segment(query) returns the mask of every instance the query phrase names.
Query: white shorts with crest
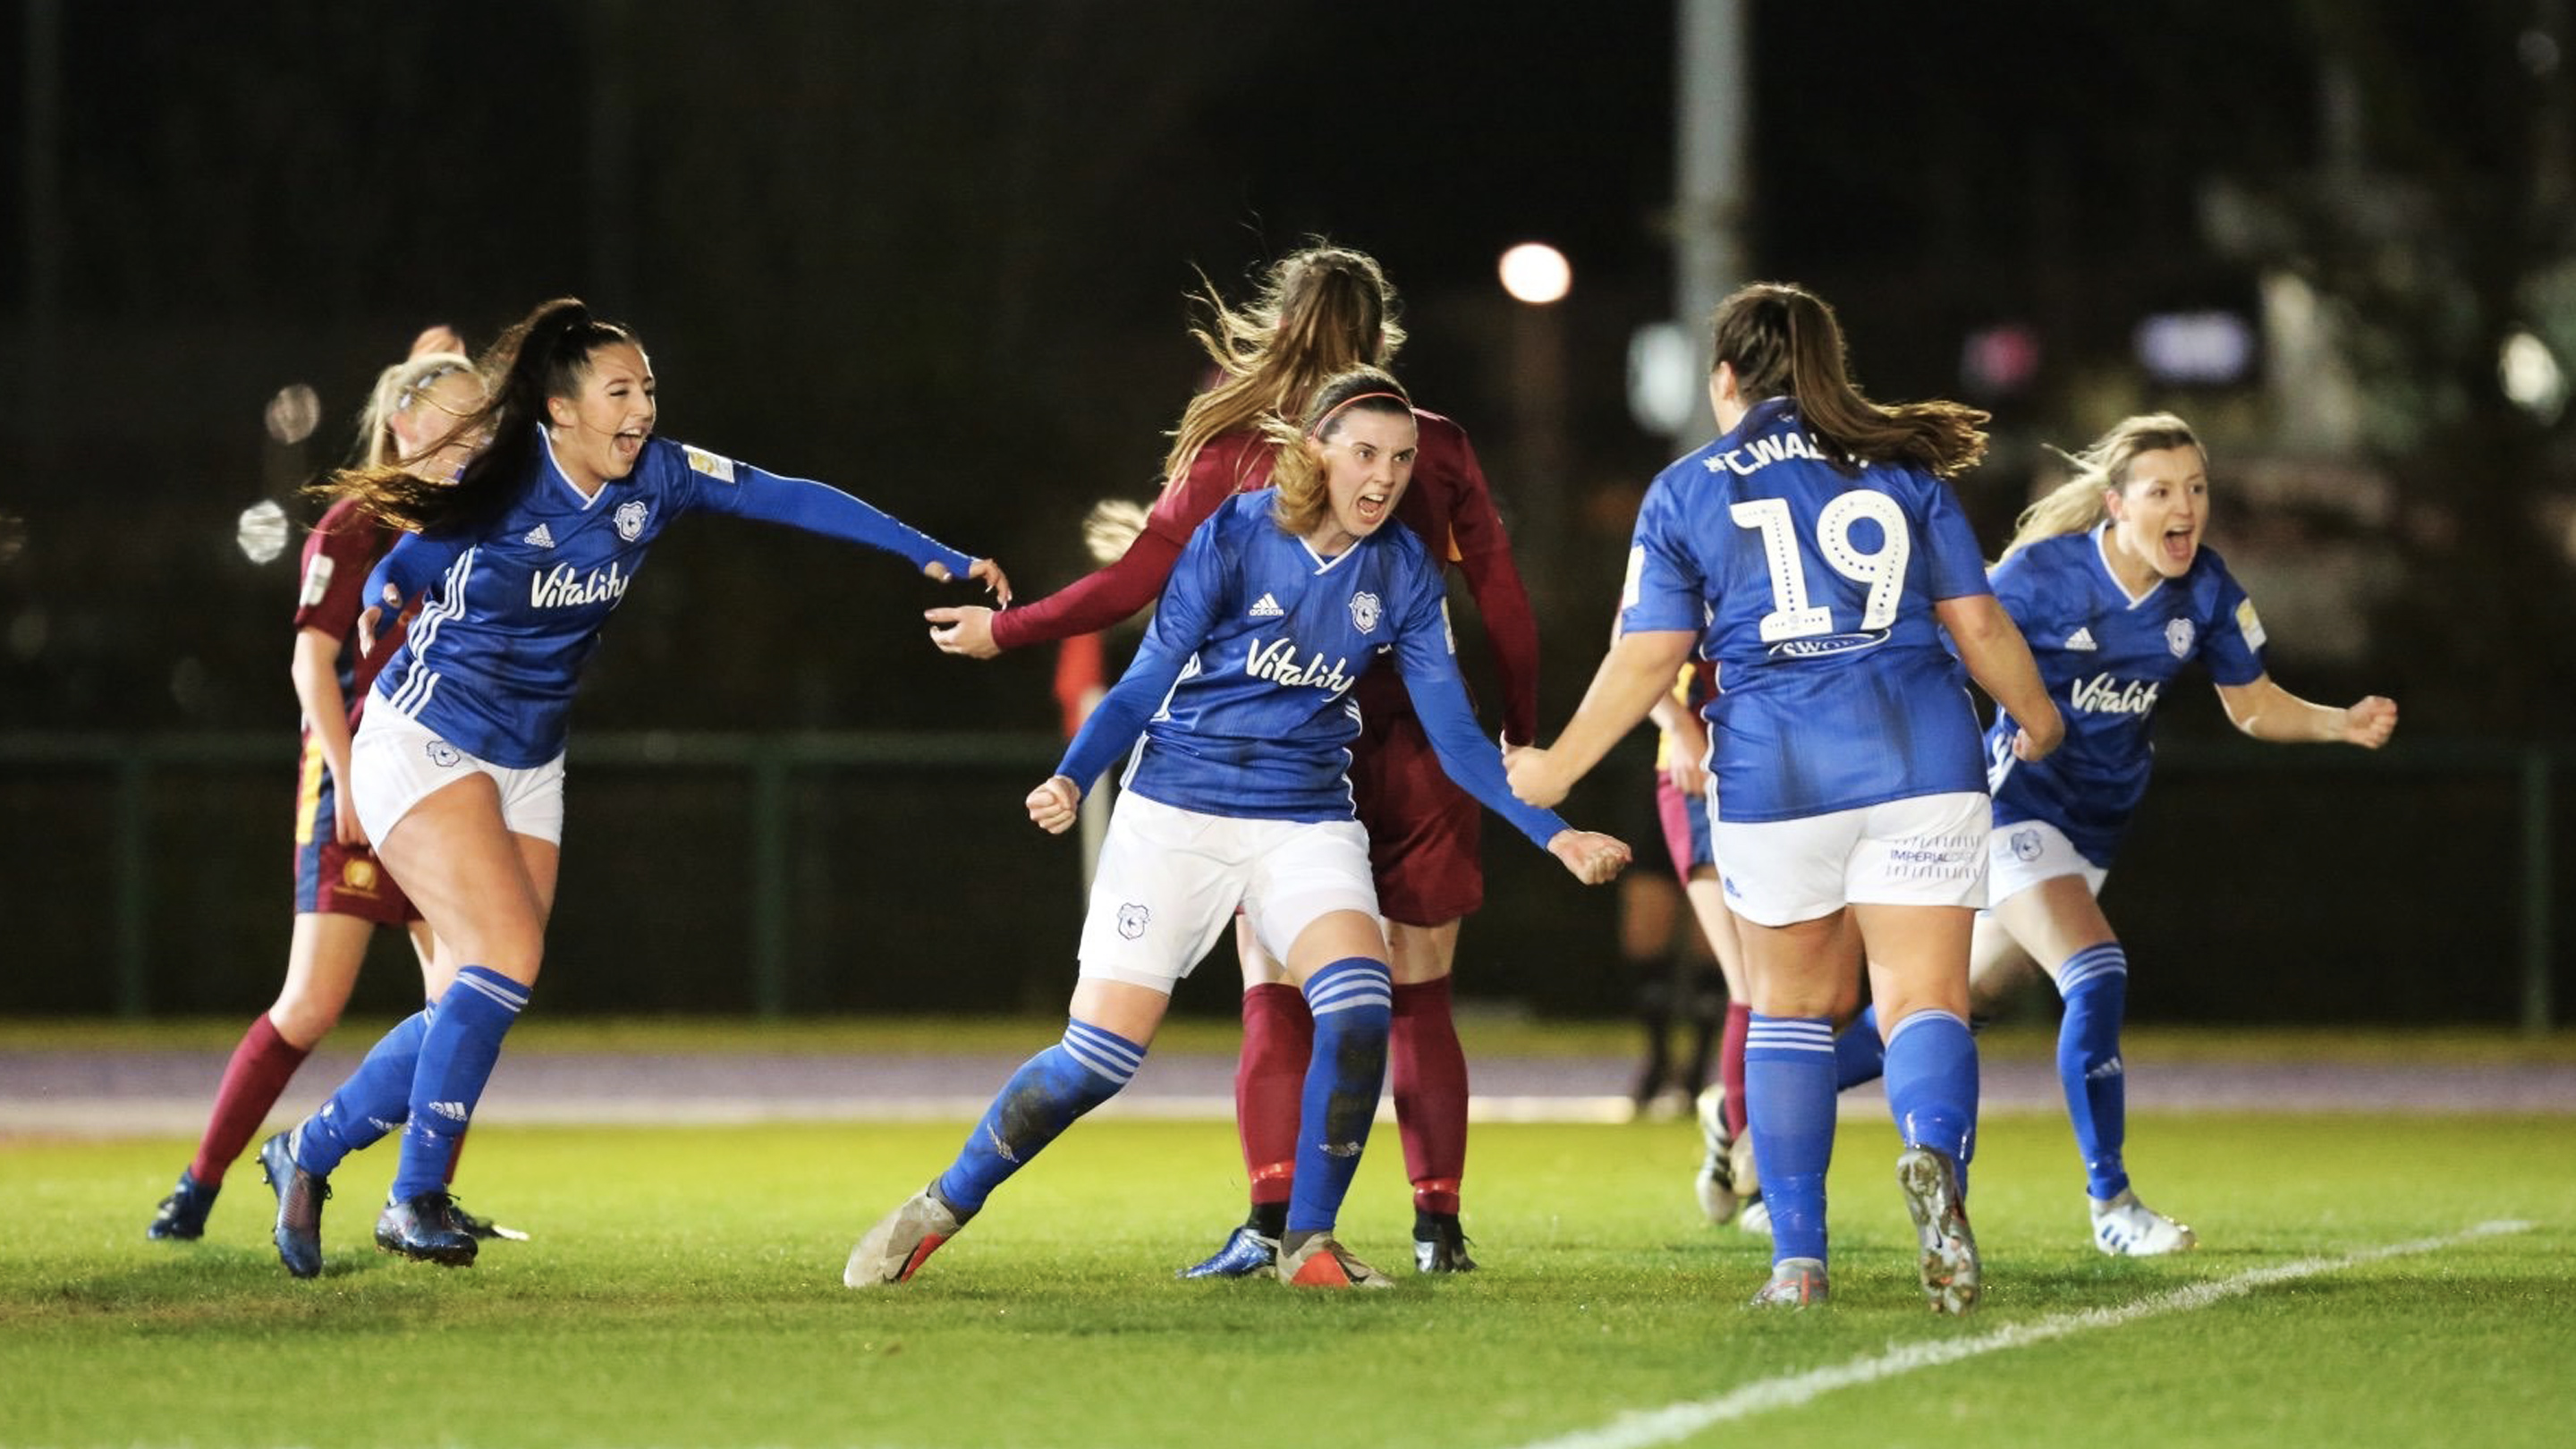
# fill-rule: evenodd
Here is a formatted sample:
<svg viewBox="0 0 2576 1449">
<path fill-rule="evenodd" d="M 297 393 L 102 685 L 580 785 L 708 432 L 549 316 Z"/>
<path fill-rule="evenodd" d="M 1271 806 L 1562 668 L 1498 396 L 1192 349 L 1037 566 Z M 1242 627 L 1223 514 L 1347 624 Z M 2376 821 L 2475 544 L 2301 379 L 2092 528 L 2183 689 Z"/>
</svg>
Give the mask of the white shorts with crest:
<svg viewBox="0 0 2576 1449">
<path fill-rule="evenodd" d="M 2108 873 L 2081 854 L 2060 829 L 2046 822 L 2027 820 L 1994 827 L 1991 834 L 1988 891 L 1990 901 L 1998 904 L 2043 881 L 2060 876 L 2080 875 L 2097 898 Z"/>
<path fill-rule="evenodd" d="M 400 820 L 425 797 L 469 773 L 491 776 L 499 790 L 504 824 L 510 831 L 560 844 L 562 831 L 564 758 L 561 754 L 539 766 L 515 769 L 494 764 L 464 752 L 376 697 L 369 702 L 351 747 L 352 802 L 370 841 L 381 843 Z"/>
<path fill-rule="evenodd" d="M 1858 808 L 1777 822 L 1726 822 L 1722 817 L 1713 824 L 1712 844 L 1728 906 L 1761 926 L 1783 926 L 1822 917 L 1851 903 L 1980 907 L 1985 904 L 1990 801 L 1984 792 L 1954 792 L 1906 798 Z"/>
<path fill-rule="evenodd" d="M 1297 822 L 1214 816 L 1173 807 L 1129 791 L 1117 801 L 1098 860 L 1079 952 L 1081 974 L 1169 992 L 1218 941 L 1240 906 L 1265 951 L 1283 963 L 1300 931 L 1325 914 L 1344 909 L 1378 916 L 1365 830 L 1355 821 Z"/>
</svg>

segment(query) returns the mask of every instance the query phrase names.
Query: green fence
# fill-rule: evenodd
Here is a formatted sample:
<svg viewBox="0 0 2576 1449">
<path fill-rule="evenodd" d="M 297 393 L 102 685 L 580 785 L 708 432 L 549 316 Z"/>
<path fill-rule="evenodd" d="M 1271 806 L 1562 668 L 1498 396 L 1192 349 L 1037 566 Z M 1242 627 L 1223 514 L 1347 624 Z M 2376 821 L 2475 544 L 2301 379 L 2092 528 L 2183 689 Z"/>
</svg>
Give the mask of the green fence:
<svg viewBox="0 0 2576 1449">
<path fill-rule="evenodd" d="M 636 734 L 580 735 L 570 755 L 564 877 L 543 992 L 556 1009 L 744 1013 L 1056 1009 L 1069 986 L 1081 905 L 1079 848 L 1028 825 L 1019 799 L 1057 760 L 1059 742 L 1036 734 Z M 2193 743 L 2163 750 L 2154 789 L 2104 899 L 2134 958 L 2132 1010 L 2144 1019 L 2485 1022 L 2547 1031 L 2571 963 L 2560 916 L 2576 846 L 2558 798 L 2576 748 L 2416 740 L 2380 753 Z M 0 1013 L 129 1015 L 253 1011 L 273 993 L 284 957 L 293 737 L 0 735 L 0 908 L 10 969 L 0 973 Z M 1488 901 L 1461 941 L 1460 992 L 1549 1014 L 1615 1014 L 1627 995 L 1613 950 L 1613 893 L 1581 890 L 1497 822 L 1487 830 Z M 1569 819 L 1628 834 L 1655 865 L 1641 758 L 1616 755 L 1567 807 Z M 1183 1009 L 1230 1010 L 1232 970 L 1205 970 L 1183 989 Z M 399 1006 L 408 970 L 370 970 L 359 1005 Z"/>
</svg>

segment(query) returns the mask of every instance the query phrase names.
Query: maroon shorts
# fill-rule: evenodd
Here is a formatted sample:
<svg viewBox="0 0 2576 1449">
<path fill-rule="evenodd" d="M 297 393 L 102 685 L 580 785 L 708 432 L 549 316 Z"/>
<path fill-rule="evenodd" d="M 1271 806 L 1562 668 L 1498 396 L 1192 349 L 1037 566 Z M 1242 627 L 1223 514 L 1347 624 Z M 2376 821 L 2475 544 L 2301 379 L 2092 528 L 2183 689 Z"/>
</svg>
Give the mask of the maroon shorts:
<svg viewBox="0 0 2576 1449">
<path fill-rule="evenodd" d="M 350 916 L 386 926 L 402 926 L 421 917 L 368 847 L 339 845 L 336 837 L 335 784 L 317 743 L 307 738 L 299 781 L 294 854 L 295 912 Z"/>
<path fill-rule="evenodd" d="M 1439 925 L 1472 913 L 1481 906 L 1483 891 L 1480 852 L 1481 805 L 1446 776 L 1417 717 L 1408 712 L 1381 712 L 1355 745 L 1350 773 L 1359 819 L 1370 835 L 1372 868 L 1383 916 L 1416 927 Z"/>
</svg>

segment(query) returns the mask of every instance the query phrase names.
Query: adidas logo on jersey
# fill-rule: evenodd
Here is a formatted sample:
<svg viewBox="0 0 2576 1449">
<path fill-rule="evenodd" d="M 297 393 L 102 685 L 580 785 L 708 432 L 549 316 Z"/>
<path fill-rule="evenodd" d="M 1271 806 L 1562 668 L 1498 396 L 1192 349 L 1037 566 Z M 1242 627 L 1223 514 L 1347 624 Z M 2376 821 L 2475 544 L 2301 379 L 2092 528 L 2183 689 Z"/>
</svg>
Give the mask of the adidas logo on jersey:
<svg viewBox="0 0 2576 1449">
<path fill-rule="evenodd" d="M 2098 646 L 2086 626 L 2080 626 L 2066 638 L 2062 647 L 2071 651 L 2096 651 Z"/>
<path fill-rule="evenodd" d="M 523 542 L 531 547 L 549 549 L 555 547 L 555 541 L 548 526 L 541 522 L 523 536 Z"/>
<path fill-rule="evenodd" d="M 1283 617 L 1285 612 L 1276 600 L 1274 595 L 1266 592 L 1249 609 L 1249 618 Z"/>
</svg>

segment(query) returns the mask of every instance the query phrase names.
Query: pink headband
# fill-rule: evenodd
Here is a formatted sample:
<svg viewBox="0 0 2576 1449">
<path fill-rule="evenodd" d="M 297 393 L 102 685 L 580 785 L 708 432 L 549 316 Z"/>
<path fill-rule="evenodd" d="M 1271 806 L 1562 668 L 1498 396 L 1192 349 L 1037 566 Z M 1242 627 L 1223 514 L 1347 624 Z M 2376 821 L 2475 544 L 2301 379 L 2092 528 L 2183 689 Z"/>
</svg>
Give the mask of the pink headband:
<svg viewBox="0 0 2576 1449">
<path fill-rule="evenodd" d="M 1317 420 L 1309 430 L 1307 436 L 1318 439 L 1330 420 L 1344 410 L 1360 402 L 1372 399 L 1384 399 L 1396 401 L 1402 404 L 1410 411 L 1410 400 L 1399 393 L 1382 391 L 1357 394 L 1336 404 Z"/>
</svg>

